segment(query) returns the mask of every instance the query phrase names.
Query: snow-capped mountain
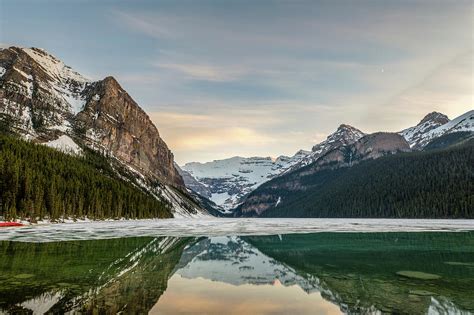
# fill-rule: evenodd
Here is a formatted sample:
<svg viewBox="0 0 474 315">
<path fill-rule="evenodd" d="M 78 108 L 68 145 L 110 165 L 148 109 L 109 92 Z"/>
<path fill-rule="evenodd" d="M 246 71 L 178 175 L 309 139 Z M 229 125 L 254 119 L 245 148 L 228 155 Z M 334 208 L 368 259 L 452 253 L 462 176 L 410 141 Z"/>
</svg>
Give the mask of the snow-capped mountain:
<svg viewBox="0 0 474 315">
<path fill-rule="evenodd" d="M 292 157 L 281 156 L 274 160 L 269 157 L 252 157 L 248 158 L 240 157 L 236 157 L 204 163 L 194 162 L 188 163 L 181 167 L 185 171 L 193 177 L 183 177 L 188 188 L 192 189 L 196 189 L 196 181 L 206 188 L 195 192 L 202 194 L 207 191 L 209 195 L 203 195 L 228 211 L 238 205 L 246 195 L 263 183 L 289 169 L 310 152 L 301 150 Z"/>
<path fill-rule="evenodd" d="M 426 115 L 417 125 L 403 130 L 399 132 L 407 141 L 410 145 L 411 148 L 417 149 L 421 148 L 429 142 L 426 136 L 429 132 L 445 124 L 450 121 L 448 117 L 441 113 L 437 112 L 433 112 Z"/>
<path fill-rule="evenodd" d="M 80 154 L 82 147 L 88 147 L 108 157 L 111 162 L 118 164 L 134 177 L 139 184 L 160 199 L 165 199 L 172 204 L 175 215 L 187 216 L 192 213 L 198 214 L 200 210 L 179 196 L 176 190 L 185 192 L 184 182 L 175 167 L 173 154 L 162 139 L 156 127 L 147 115 L 113 77 L 107 77 L 103 80 L 93 81 L 84 77 L 55 57 L 42 49 L 10 47 L 0 51 L 0 122 L 9 129 L 27 139 L 56 148 L 68 153 Z"/>
<path fill-rule="evenodd" d="M 457 132 L 462 132 L 467 131 L 474 132 L 474 109 L 467 112 L 440 126 L 427 132 L 425 137 L 428 141 L 428 142 L 443 135 L 452 133 Z"/>
<path fill-rule="evenodd" d="M 288 171 L 292 171 L 315 162 L 317 160 L 328 152 L 340 147 L 349 145 L 354 143 L 363 137 L 366 134 L 356 128 L 346 124 L 341 124 L 336 131 L 328 136 L 326 140 L 318 144 L 314 145 L 310 153 L 302 157 L 301 161 L 292 166 Z"/>
<path fill-rule="evenodd" d="M 433 112 L 425 116 L 416 126 L 408 128 L 399 132 L 407 141 L 412 149 L 421 149 L 431 141 L 445 134 L 464 131 L 474 131 L 474 110 L 471 110 L 450 121 L 446 115 L 437 112 Z"/>
<path fill-rule="evenodd" d="M 182 168 L 192 176 L 194 180 L 184 177 L 186 186 L 191 189 L 196 186 L 195 180 L 205 186 L 210 192 L 210 196 L 206 196 L 218 205 L 228 210 L 234 208 L 243 201 L 245 197 L 263 183 L 275 177 L 312 163 L 327 152 L 341 146 L 351 144 L 364 136 L 363 132 L 351 126 L 342 124 L 338 128 L 335 132 L 328 136 L 326 140 L 314 146 L 311 151 L 301 150 L 291 157 L 281 156 L 274 160 L 269 157 L 253 157 L 249 158 L 237 157 L 204 163 L 193 162 L 185 164 Z M 202 194 L 202 188 L 201 192 L 195 191 Z"/>
<path fill-rule="evenodd" d="M 15 117 L 16 121 L 15 125 L 23 135 L 29 138 L 36 138 L 40 136 L 51 138 L 55 131 L 65 132 L 71 128 L 70 120 L 74 114 L 78 112 L 85 103 L 81 94 L 90 81 L 76 72 L 59 60 L 41 49 L 35 48 L 22 48 L 12 47 L 7 49 L 2 49 L 0 53 L 0 67 L 2 75 L 0 79 L 2 83 L 1 108 L 1 113 Z"/>
</svg>

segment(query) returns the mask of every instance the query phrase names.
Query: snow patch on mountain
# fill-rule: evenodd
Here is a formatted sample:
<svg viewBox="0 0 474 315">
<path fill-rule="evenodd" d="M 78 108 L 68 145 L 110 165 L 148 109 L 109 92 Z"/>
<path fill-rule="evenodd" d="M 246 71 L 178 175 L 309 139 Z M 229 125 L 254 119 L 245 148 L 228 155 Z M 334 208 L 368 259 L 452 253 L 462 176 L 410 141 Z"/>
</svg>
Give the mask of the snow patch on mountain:
<svg viewBox="0 0 474 315">
<path fill-rule="evenodd" d="M 12 70 L 21 75 L 24 79 L 25 80 L 20 81 L 20 84 L 23 90 L 24 92 L 25 90 L 25 96 L 30 99 L 32 98 L 33 92 L 33 76 L 29 74 L 28 74 L 21 70 L 13 66 L 12 69 Z"/>
<path fill-rule="evenodd" d="M 61 135 L 58 139 L 54 140 L 44 143 L 46 146 L 62 151 L 62 152 L 74 155 L 80 155 L 82 154 L 82 150 L 70 137 L 66 135 Z"/>
<path fill-rule="evenodd" d="M 46 73 L 50 75 L 51 79 L 58 82 L 66 82 L 69 80 L 73 80 L 78 82 L 85 83 L 90 82 L 90 80 L 72 69 L 72 68 L 66 65 L 61 61 L 41 48 L 24 48 L 23 50 L 38 63 L 40 64 Z"/>
<path fill-rule="evenodd" d="M 3 98 L 3 102 L 0 106 L 0 114 L 3 114 L 15 117 L 18 121 L 19 129 L 21 129 L 25 135 L 25 139 L 30 139 L 36 135 L 35 131 L 33 127 L 33 123 L 30 110 L 29 108 L 23 108 L 19 106 L 15 101 L 7 99 L 8 98 Z"/>
<path fill-rule="evenodd" d="M 41 66 L 49 78 L 49 82 L 51 85 L 51 92 L 68 104 L 73 113 L 75 114 L 82 110 L 86 102 L 85 96 L 82 93 L 88 84 L 92 83 L 92 81 L 77 72 L 52 55 L 41 49 L 37 48 L 27 48 L 22 49 Z"/>
</svg>

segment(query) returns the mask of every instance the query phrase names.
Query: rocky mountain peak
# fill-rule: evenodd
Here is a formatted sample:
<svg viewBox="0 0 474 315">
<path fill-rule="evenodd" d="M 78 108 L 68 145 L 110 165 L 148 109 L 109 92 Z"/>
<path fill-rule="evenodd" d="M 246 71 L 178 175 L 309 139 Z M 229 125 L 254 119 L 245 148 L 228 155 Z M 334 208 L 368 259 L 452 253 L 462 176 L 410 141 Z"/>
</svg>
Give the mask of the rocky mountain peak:
<svg viewBox="0 0 474 315">
<path fill-rule="evenodd" d="M 122 87 L 120 85 L 116 79 L 112 76 L 106 76 L 102 81 L 105 87 L 116 90 L 119 90 L 123 91 Z"/>
<path fill-rule="evenodd" d="M 341 124 L 336 131 L 336 132 L 329 136 L 328 138 L 336 138 L 334 137 L 340 138 L 353 139 L 357 138 L 358 139 L 365 135 L 365 133 L 364 133 L 358 129 L 350 125 L 346 124 Z"/>
<path fill-rule="evenodd" d="M 412 149 L 420 149 L 429 142 L 431 138 L 430 135 L 432 131 L 441 126 L 446 124 L 450 121 L 448 117 L 442 113 L 436 112 L 431 112 L 424 117 L 417 125 L 403 130 L 399 132 L 407 141 Z"/>
<path fill-rule="evenodd" d="M 357 130 L 356 128 L 351 126 L 352 125 L 344 124 L 340 124 L 338 128 L 337 127 L 338 132 L 340 130 L 345 130 L 349 131 L 353 130 Z"/>
<path fill-rule="evenodd" d="M 58 58 L 49 53 L 45 50 L 41 48 L 31 47 L 29 48 L 17 48 L 15 49 L 21 50 L 25 52 L 31 56 L 37 61 L 42 64 L 44 64 L 44 62 L 45 61 L 48 61 L 53 63 L 58 64 L 62 63 Z M 42 63 L 41 59 L 43 59 L 44 60 Z M 38 57 L 33 57 L 35 55 Z"/>
<path fill-rule="evenodd" d="M 370 134 L 363 137 L 358 141 L 354 143 L 353 148 L 354 156 L 355 156 L 362 160 L 365 159 L 374 159 L 389 154 L 394 154 L 400 152 L 409 152 L 410 150 L 409 144 L 407 142 L 402 136 L 396 133 L 382 132 L 378 132 L 376 133 Z"/>
<path fill-rule="evenodd" d="M 315 152 L 324 153 L 323 151 L 327 152 L 327 151 L 335 146 L 343 145 L 347 145 L 352 143 L 358 140 L 365 135 L 363 132 L 356 128 L 346 124 L 341 124 L 334 133 L 330 134 L 325 141 L 314 146 L 313 145 L 312 151 Z"/>
<path fill-rule="evenodd" d="M 428 114 L 422 119 L 418 125 L 421 125 L 427 122 L 432 122 L 436 124 L 441 125 L 446 123 L 450 121 L 448 117 L 448 116 L 445 115 L 441 113 L 435 111 Z"/>
</svg>

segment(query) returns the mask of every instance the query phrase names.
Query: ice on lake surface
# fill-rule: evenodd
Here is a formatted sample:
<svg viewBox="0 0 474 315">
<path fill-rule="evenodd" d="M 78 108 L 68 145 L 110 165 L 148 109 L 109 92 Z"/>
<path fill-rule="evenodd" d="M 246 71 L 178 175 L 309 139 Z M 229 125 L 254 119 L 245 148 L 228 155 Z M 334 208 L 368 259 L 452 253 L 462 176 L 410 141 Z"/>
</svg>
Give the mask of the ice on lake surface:
<svg viewBox="0 0 474 315">
<path fill-rule="evenodd" d="M 299 219 L 279 219 L 243 218 L 228 219 L 224 218 L 209 218 L 207 219 L 168 219 L 146 220 L 96 221 L 32 225 L 19 228 L 8 228 L 0 230 L 0 240 L 10 240 L 32 242 L 41 242 L 96 239 L 105 239 L 123 237 L 154 236 L 199 236 L 258 235 L 272 235 L 298 233 L 336 232 L 394 232 L 447 231 L 454 232 L 474 230 L 474 220 L 440 220 L 418 219 L 311 219 L 305 218 Z"/>
</svg>

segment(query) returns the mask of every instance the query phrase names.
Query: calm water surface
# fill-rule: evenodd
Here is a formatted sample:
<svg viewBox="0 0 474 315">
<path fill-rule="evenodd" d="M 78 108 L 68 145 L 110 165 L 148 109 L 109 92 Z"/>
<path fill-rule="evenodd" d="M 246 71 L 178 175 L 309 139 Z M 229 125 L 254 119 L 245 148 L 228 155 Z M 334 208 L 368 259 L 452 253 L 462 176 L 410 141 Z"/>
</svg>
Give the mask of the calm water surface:
<svg viewBox="0 0 474 315">
<path fill-rule="evenodd" d="M 82 240 L 39 243 L 11 241 L 0 241 L 0 313 L 77 313 L 114 314 L 120 312 L 127 314 L 336 314 L 344 313 L 451 314 L 469 314 L 474 312 L 474 232 L 436 232 L 344 233 L 324 232 L 309 234 L 289 234 L 269 236 L 239 236 L 183 237 L 169 236 Z"/>
</svg>

